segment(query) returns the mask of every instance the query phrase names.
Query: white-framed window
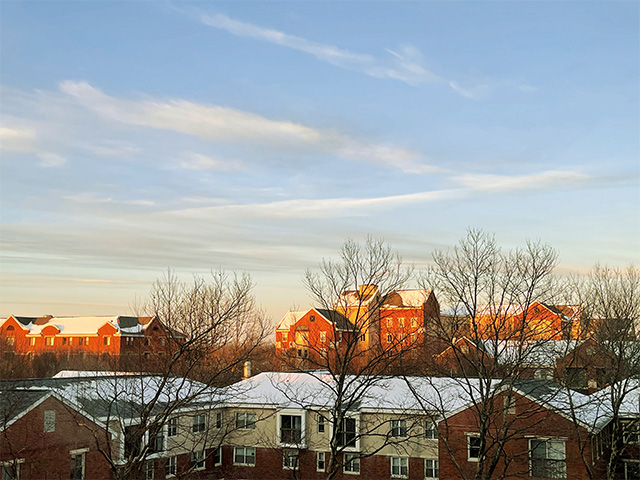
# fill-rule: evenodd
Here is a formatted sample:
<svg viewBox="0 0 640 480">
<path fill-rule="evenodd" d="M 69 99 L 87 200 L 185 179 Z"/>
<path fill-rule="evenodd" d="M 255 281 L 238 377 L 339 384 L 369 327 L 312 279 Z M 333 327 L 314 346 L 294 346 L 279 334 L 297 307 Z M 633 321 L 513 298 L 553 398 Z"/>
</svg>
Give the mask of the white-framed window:
<svg viewBox="0 0 640 480">
<path fill-rule="evenodd" d="M 199 414 L 192 417 L 192 432 L 195 433 L 201 432 L 205 431 L 206 427 L 206 415 L 204 414 Z"/>
<path fill-rule="evenodd" d="M 298 445 L 304 443 L 303 433 L 304 429 L 303 427 L 304 419 L 303 415 L 299 414 L 284 414 L 278 414 L 279 434 L 280 443 L 284 445 Z"/>
<path fill-rule="evenodd" d="M 234 456 L 233 463 L 236 465 L 251 466 L 255 466 L 256 462 L 256 454 L 255 447 L 234 447 Z"/>
<path fill-rule="evenodd" d="M 324 348 L 320 348 L 320 354 L 321 358 L 327 358 L 327 349 L 323 347 Z"/>
<path fill-rule="evenodd" d="M 326 331 L 321 331 L 319 335 L 319 339 L 321 343 L 325 343 L 327 339 Z"/>
<path fill-rule="evenodd" d="M 402 328 L 405 326 L 405 322 L 403 321 L 406 320 L 402 317 L 401 316 L 398 320 L 399 327 Z"/>
<path fill-rule="evenodd" d="M 425 422 L 425 424 L 424 431 L 426 440 L 427 439 L 437 439 L 439 435 L 438 428 L 437 424 L 429 420 Z"/>
<path fill-rule="evenodd" d="M 74 450 L 70 451 L 71 458 L 70 473 L 70 480 L 85 480 L 85 454 L 89 449 L 81 449 L 79 450 Z"/>
<path fill-rule="evenodd" d="M 640 421 L 626 421 L 622 425 L 624 440 L 625 444 L 640 444 Z"/>
<path fill-rule="evenodd" d="M 19 480 L 20 476 L 20 464 L 24 463 L 24 459 L 15 459 L 17 460 L 4 461 L 0 462 L 0 472 L 2 480 Z"/>
<path fill-rule="evenodd" d="M 192 469 L 195 470 L 203 470 L 205 467 L 205 454 L 203 450 L 199 450 L 201 451 L 195 451 L 191 452 L 191 461 Z"/>
<path fill-rule="evenodd" d="M 256 419 L 256 413 L 241 412 L 237 412 L 235 419 L 236 429 L 255 429 Z"/>
<path fill-rule="evenodd" d="M 223 420 L 222 416 L 222 412 L 216 412 L 215 415 L 215 428 L 222 428 L 222 420 Z"/>
<path fill-rule="evenodd" d="M 624 480 L 640 480 L 640 460 L 624 460 L 624 473 L 625 475 Z"/>
<path fill-rule="evenodd" d="M 357 455 L 346 453 L 342 455 L 344 456 L 343 468 L 343 472 L 353 474 L 360 474 L 360 459 Z"/>
<path fill-rule="evenodd" d="M 283 469 L 290 470 L 297 470 L 299 465 L 298 450 L 294 449 L 283 449 Z"/>
<path fill-rule="evenodd" d="M 222 448 L 220 447 L 214 451 L 213 460 L 214 458 L 214 466 L 218 466 L 222 465 Z"/>
<path fill-rule="evenodd" d="M 177 475 L 177 456 L 170 456 L 169 458 L 168 456 L 165 466 L 165 476 L 170 477 L 168 476 L 173 476 Z"/>
<path fill-rule="evenodd" d="M 44 426 L 43 428 L 45 433 L 55 432 L 56 422 L 56 410 L 44 410 Z"/>
<path fill-rule="evenodd" d="M 46 336 L 45 339 L 45 346 L 53 346 L 54 344 L 54 337 L 52 336 Z"/>
<path fill-rule="evenodd" d="M 168 420 L 167 432 L 167 436 L 169 437 L 176 436 L 178 432 L 178 417 L 173 417 Z"/>
<path fill-rule="evenodd" d="M 565 440 L 543 439 L 529 439 L 530 474 L 535 477 L 554 478 L 566 478 L 566 463 Z"/>
<path fill-rule="evenodd" d="M 393 319 L 391 318 L 387 318 L 386 322 L 387 326 L 387 328 L 392 328 L 393 326 Z"/>
<path fill-rule="evenodd" d="M 391 457 L 391 476 L 395 478 L 408 478 L 409 474 L 409 470 L 408 459 L 407 457 Z"/>
<path fill-rule="evenodd" d="M 145 464 L 145 480 L 154 480 L 155 470 L 153 461 L 147 461 Z"/>
<path fill-rule="evenodd" d="M 318 413 L 317 418 L 317 433 L 321 433 L 321 434 L 325 433 L 326 424 L 326 420 L 324 416 Z"/>
<path fill-rule="evenodd" d="M 391 437 L 407 437 L 407 424 L 406 420 L 402 419 L 400 420 L 391 420 Z"/>
<path fill-rule="evenodd" d="M 326 469 L 326 457 L 325 452 L 317 452 L 316 463 L 316 470 L 319 472 L 324 472 Z"/>
<path fill-rule="evenodd" d="M 478 461 L 480 456 L 481 446 L 481 438 L 479 434 L 467 434 L 467 441 L 468 461 Z"/>
<path fill-rule="evenodd" d="M 425 478 L 439 478 L 439 460 L 435 459 L 425 459 Z"/>
<path fill-rule="evenodd" d="M 7 336 L 6 339 L 7 345 L 12 346 L 16 345 L 15 344 L 15 337 L 13 336 Z"/>
<path fill-rule="evenodd" d="M 166 448 L 164 429 L 161 427 L 154 436 L 149 438 L 148 449 L 149 453 L 151 454 L 163 452 Z"/>
<path fill-rule="evenodd" d="M 337 437 L 337 443 L 339 447 L 352 448 L 356 449 L 359 447 L 358 436 L 358 420 L 354 417 L 344 417 L 338 426 Z"/>
</svg>

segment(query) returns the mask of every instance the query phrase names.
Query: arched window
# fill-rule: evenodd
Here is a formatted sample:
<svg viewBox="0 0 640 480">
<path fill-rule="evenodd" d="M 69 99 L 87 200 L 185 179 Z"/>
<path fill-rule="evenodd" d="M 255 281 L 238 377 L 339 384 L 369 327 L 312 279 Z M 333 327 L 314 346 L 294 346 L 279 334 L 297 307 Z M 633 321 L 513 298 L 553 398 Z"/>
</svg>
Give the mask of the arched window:
<svg viewBox="0 0 640 480">
<path fill-rule="evenodd" d="M 12 331 L 14 330 L 14 326 L 13 325 L 9 325 L 8 327 L 7 325 L 6 331 Z"/>
</svg>

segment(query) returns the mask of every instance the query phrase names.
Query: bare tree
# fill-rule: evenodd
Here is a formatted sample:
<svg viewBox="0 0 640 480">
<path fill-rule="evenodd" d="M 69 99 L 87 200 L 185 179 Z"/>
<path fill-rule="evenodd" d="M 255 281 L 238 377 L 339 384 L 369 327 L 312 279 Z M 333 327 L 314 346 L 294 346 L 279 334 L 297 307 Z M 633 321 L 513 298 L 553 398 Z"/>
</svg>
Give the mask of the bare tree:
<svg viewBox="0 0 640 480">
<path fill-rule="evenodd" d="M 322 260 L 318 271 L 307 270 L 304 280 L 317 310 L 329 322 L 325 340 L 309 338 L 314 331 L 303 325 L 296 332 L 295 345 L 304 355 L 285 358 L 290 367 L 310 369 L 308 374 L 313 376 L 331 392 L 330 402 L 314 414 L 322 417 L 330 436 L 325 478 L 332 479 L 341 472 L 346 462 L 348 470 L 357 459 L 373 455 L 382 448 L 399 440 L 390 435 L 391 426 L 388 419 L 357 422 L 350 414 L 381 380 L 380 373 L 388 371 L 400 358 L 402 354 L 414 347 L 417 341 L 409 337 L 396 339 L 395 348 L 383 348 L 380 341 L 381 309 L 392 292 L 404 287 L 412 277 L 412 268 L 403 266 L 401 259 L 383 240 L 369 238 L 362 244 L 349 240 L 342 246 L 338 260 Z M 371 452 L 363 449 L 354 453 L 346 453 L 359 439 L 376 435 L 381 440 Z"/>
<path fill-rule="evenodd" d="M 244 364 L 259 347 L 268 333 L 268 323 L 262 311 L 257 307 L 252 292 L 253 284 L 248 274 L 230 275 L 223 272 L 213 272 L 209 281 L 196 276 L 191 284 L 180 282 L 171 270 L 154 283 L 147 303 L 142 306 L 142 312 L 155 318 L 163 327 L 166 337 L 162 340 L 165 348 L 153 355 L 143 354 L 129 358 L 129 362 L 138 361 L 136 371 L 150 371 L 155 374 L 130 377 L 125 381 L 116 375 L 107 386 L 94 393 L 100 402 L 104 423 L 110 428 L 107 446 L 97 445 L 112 470 L 114 478 L 141 478 L 151 462 L 154 466 L 187 449 L 193 460 L 185 467 L 177 468 L 175 464 L 166 464 L 172 474 L 179 477 L 201 467 L 207 455 L 215 455 L 224 439 L 234 427 L 232 422 L 223 422 L 217 411 L 221 404 L 216 392 L 240 378 Z M 175 436 L 178 430 L 182 433 L 179 443 L 171 442 L 168 436 Z"/>
<path fill-rule="evenodd" d="M 552 326 L 542 322 L 529 321 L 533 302 L 550 300 L 556 293 L 556 285 L 552 275 L 557 259 L 556 252 L 549 246 L 536 242 L 529 242 L 523 247 L 503 254 L 493 235 L 472 228 L 455 248 L 445 251 L 436 251 L 433 255 L 433 263 L 422 280 L 425 285 L 433 286 L 441 303 L 449 307 L 448 314 L 435 318 L 429 330 L 434 342 L 441 344 L 441 352 L 426 369 L 426 373 L 451 376 L 451 380 L 471 403 L 472 418 L 464 420 L 474 424 L 477 434 L 472 447 L 477 459 L 470 471 L 465 453 L 464 462 L 460 462 L 460 447 L 452 440 L 456 425 L 449 424 L 449 401 L 442 397 L 440 402 L 418 396 L 425 412 L 429 412 L 443 422 L 440 433 L 441 442 L 461 478 L 487 479 L 501 477 L 508 470 L 512 473 L 523 460 L 504 455 L 509 441 L 523 435 L 520 419 L 533 418 L 537 404 L 528 403 L 515 414 L 505 415 L 514 400 L 514 384 L 519 379 L 530 374 L 531 359 L 545 348 L 545 343 L 555 335 Z"/>
<path fill-rule="evenodd" d="M 606 406 L 594 420 L 594 424 L 607 422 L 594 441 L 595 454 L 606 459 L 606 479 L 611 480 L 618 478 L 627 478 L 625 470 L 627 466 L 623 459 L 633 453 L 634 444 L 639 437 L 640 427 L 640 343 L 638 336 L 640 324 L 640 271 L 633 265 L 623 269 L 596 265 L 587 276 L 572 276 L 570 295 L 583 307 L 583 329 L 589 339 L 564 358 L 561 366 L 568 386 L 575 381 L 576 372 L 581 372 L 580 378 L 590 390 L 603 389 L 594 395 Z M 592 459 L 583 456 L 583 460 L 592 478 L 599 478 L 603 473 L 593 467 Z M 572 404 L 571 413 L 575 412 Z"/>
</svg>

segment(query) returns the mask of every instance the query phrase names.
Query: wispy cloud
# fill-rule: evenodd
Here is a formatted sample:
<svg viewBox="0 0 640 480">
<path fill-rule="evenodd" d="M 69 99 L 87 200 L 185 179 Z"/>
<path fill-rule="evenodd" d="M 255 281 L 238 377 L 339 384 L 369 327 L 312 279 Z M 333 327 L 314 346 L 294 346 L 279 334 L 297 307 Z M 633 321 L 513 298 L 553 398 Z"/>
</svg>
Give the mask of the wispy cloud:
<svg viewBox="0 0 640 480">
<path fill-rule="evenodd" d="M 224 159 L 212 156 L 208 156 L 192 152 L 184 152 L 179 166 L 186 169 L 203 171 L 204 170 L 211 170 L 221 172 L 231 173 L 246 170 L 245 166 L 238 160 Z"/>
<path fill-rule="evenodd" d="M 130 100 L 113 97 L 85 82 L 64 81 L 60 86 L 62 91 L 76 100 L 79 104 L 102 117 L 116 122 L 162 130 L 169 130 L 198 137 L 205 140 L 246 146 L 280 152 L 335 155 L 344 159 L 362 161 L 398 169 L 410 173 L 425 173 L 442 172 L 440 168 L 424 163 L 417 152 L 394 146 L 364 141 L 335 131 L 318 129 L 294 122 L 269 119 L 259 115 L 227 107 L 195 103 L 180 99 L 162 100 L 158 99 Z M 208 162 L 200 158 L 201 168 Z"/>
<path fill-rule="evenodd" d="M 556 189 L 560 186 L 565 186 L 581 184 L 591 181 L 593 178 L 588 175 L 576 172 L 564 171 L 554 171 L 552 170 L 528 175 L 515 175 L 511 176 L 503 175 L 479 174 L 467 174 L 460 176 L 453 177 L 453 180 L 462 185 L 473 190 L 489 192 L 502 192 L 515 190 L 536 189 Z"/>
<path fill-rule="evenodd" d="M 32 152 L 36 150 L 36 143 L 37 139 L 35 130 L 20 128 L 0 127 L 0 149 L 9 151 L 24 152 Z"/>
<path fill-rule="evenodd" d="M 92 193 L 76 193 L 78 194 L 66 195 L 62 198 L 72 202 L 86 205 L 95 204 L 112 204 L 110 203 L 118 204 L 148 206 L 154 206 L 155 202 L 148 200 L 115 200 L 111 197 L 99 197 Z"/>
<path fill-rule="evenodd" d="M 61 167 L 67 163 L 67 159 L 64 157 L 58 154 L 47 152 L 39 153 L 38 156 L 40 159 L 40 165 L 44 167 L 49 168 Z"/>
<path fill-rule="evenodd" d="M 384 60 L 371 55 L 352 52 L 337 47 L 316 42 L 297 36 L 233 19 L 223 14 L 203 14 L 199 17 L 204 24 L 217 28 L 225 30 L 234 35 L 248 37 L 282 46 L 313 55 L 320 60 L 345 69 L 359 71 L 373 77 L 397 80 L 413 85 L 428 82 L 438 82 L 442 80 L 439 76 L 428 70 L 421 52 L 413 46 L 402 46 L 396 50 L 385 49 L 390 56 Z"/>
<path fill-rule="evenodd" d="M 168 212 L 160 214 L 192 219 L 209 217 L 216 218 L 223 216 L 241 217 L 288 218 L 292 219 L 299 218 L 331 218 L 360 216 L 386 209 L 391 209 L 408 205 L 461 198 L 468 193 L 463 189 L 450 189 L 391 196 L 366 198 L 354 198 L 300 199 L 261 203 L 227 205 L 185 209 Z"/>
</svg>

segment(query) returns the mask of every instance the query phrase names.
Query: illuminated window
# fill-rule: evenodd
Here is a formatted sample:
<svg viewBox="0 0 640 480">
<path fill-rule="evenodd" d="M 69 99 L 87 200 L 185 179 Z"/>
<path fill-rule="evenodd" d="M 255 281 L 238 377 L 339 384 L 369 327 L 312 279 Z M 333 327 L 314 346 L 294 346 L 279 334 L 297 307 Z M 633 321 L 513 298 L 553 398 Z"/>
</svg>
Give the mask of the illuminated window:
<svg viewBox="0 0 640 480">
<path fill-rule="evenodd" d="M 53 346 L 54 344 L 54 337 L 52 336 L 48 336 L 46 337 L 45 338 L 45 346 Z"/>
</svg>

